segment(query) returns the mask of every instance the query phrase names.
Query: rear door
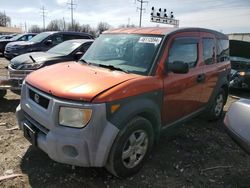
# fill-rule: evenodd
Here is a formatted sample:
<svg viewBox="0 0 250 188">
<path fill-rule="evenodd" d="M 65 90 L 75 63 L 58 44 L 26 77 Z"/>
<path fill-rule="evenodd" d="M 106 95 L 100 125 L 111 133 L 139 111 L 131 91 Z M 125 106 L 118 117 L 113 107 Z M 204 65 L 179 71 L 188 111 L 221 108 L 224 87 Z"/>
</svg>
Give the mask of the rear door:
<svg viewBox="0 0 250 188">
<path fill-rule="evenodd" d="M 164 124 L 168 125 L 197 111 L 202 107 L 200 100 L 203 84 L 203 77 L 201 63 L 201 59 L 199 53 L 201 49 L 199 32 L 196 33 L 184 34 L 175 36 L 172 40 L 170 38 L 170 43 L 169 47 L 168 54 L 165 65 L 166 67 L 168 63 L 172 63 L 176 61 L 180 61 L 188 63 L 190 69 L 188 73 L 184 74 L 177 74 L 172 72 L 168 72 L 164 79 L 164 103 L 162 115 Z"/>
</svg>

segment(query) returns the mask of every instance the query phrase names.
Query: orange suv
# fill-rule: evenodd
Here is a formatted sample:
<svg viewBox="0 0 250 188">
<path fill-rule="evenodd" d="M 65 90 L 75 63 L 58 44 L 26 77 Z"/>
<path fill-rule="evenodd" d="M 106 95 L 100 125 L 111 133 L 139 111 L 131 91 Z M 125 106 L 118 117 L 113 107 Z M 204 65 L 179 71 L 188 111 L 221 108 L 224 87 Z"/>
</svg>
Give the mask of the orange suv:
<svg viewBox="0 0 250 188">
<path fill-rule="evenodd" d="M 34 72 L 27 76 L 22 86 L 21 101 L 16 112 L 18 122 L 26 138 L 33 144 L 48 154 L 51 159 L 63 163 L 81 166 L 105 167 L 113 174 L 120 177 L 125 177 L 136 173 L 142 166 L 145 159 L 158 139 L 161 131 L 203 113 L 207 115 L 209 119 L 218 119 L 221 115 L 227 99 L 230 73 L 229 48 L 228 36 L 212 30 L 197 28 L 158 28 L 133 28 L 117 29 L 105 32 L 95 41 L 79 62 L 63 63 L 46 67 Z"/>
</svg>

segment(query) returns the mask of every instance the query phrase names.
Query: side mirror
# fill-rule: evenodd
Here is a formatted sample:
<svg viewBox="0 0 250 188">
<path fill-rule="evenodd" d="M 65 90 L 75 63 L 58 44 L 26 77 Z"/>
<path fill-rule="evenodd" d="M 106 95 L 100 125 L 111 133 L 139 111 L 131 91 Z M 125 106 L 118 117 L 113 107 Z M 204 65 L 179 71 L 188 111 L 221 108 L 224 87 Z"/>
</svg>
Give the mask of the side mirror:
<svg viewBox="0 0 250 188">
<path fill-rule="evenodd" d="M 52 45 L 52 40 L 46 40 L 45 43 L 45 45 L 49 46 Z"/>
<path fill-rule="evenodd" d="M 172 63 L 168 63 L 166 67 L 167 69 L 167 71 L 172 71 L 174 73 L 180 74 L 184 74 L 189 72 L 189 68 L 188 64 L 181 61 L 176 61 Z"/>
<path fill-rule="evenodd" d="M 81 58 L 83 56 L 84 52 L 79 51 L 74 54 L 75 59 L 77 59 L 77 60 Z"/>
</svg>

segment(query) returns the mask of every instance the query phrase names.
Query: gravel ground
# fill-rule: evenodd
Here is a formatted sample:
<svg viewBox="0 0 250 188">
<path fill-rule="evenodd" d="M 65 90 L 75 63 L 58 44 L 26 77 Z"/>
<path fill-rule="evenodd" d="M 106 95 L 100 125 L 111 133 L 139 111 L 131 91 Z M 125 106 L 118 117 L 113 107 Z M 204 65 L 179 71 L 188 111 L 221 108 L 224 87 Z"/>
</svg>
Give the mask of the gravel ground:
<svg viewBox="0 0 250 188">
<path fill-rule="evenodd" d="M 214 122 L 207 122 L 201 118 L 197 118 L 187 122 L 184 126 L 174 129 L 170 132 L 163 133 L 158 144 L 140 172 L 134 176 L 126 179 L 119 179 L 110 175 L 104 168 L 88 168 L 74 167 L 67 165 L 54 162 L 43 152 L 31 146 L 24 138 L 20 130 L 8 130 L 16 127 L 15 110 L 19 102 L 19 96 L 9 91 L 4 99 L 0 99 L 0 176 L 18 173 L 23 176 L 0 181 L 0 187 L 84 187 L 88 188 L 117 187 L 123 188 L 128 187 L 225 187 L 229 188 L 234 187 L 249 187 L 250 183 L 250 157 L 239 148 L 227 135 L 224 130 L 222 121 Z M 250 94 L 245 91 L 234 91 L 230 96 L 224 110 L 226 111 L 231 103 L 239 99 L 239 97 L 250 98 Z M 0 67 L 4 67 L 8 63 L 4 58 L 0 58 Z"/>
</svg>

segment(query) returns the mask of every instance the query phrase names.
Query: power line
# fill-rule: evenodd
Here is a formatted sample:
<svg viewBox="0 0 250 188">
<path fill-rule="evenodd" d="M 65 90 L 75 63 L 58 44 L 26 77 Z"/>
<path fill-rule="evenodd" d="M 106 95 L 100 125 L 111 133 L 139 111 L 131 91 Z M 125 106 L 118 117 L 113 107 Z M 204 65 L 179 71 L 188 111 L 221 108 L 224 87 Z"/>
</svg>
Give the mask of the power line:
<svg viewBox="0 0 250 188">
<path fill-rule="evenodd" d="M 140 7 L 136 7 L 138 8 L 136 9 L 140 11 L 140 16 L 139 27 L 141 27 L 142 16 L 142 12 L 144 9 L 144 11 L 147 9 L 143 8 L 143 4 L 149 3 L 147 2 L 149 1 L 141 0 L 135 0 L 140 3 Z"/>
<path fill-rule="evenodd" d="M 46 12 L 46 8 L 45 10 L 44 6 L 42 6 L 41 11 L 42 16 L 43 20 L 43 29 L 45 32 L 45 22 Z"/>
<path fill-rule="evenodd" d="M 74 9 L 77 4 L 73 2 L 75 1 L 74 0 L 70 0 L 70 3 L 66 3 L 71 7 L 69 7 L 71 10 L 71 20 L 72 28 L 73 30 L 74 22 L 73 13 Z"/>
</svg>

